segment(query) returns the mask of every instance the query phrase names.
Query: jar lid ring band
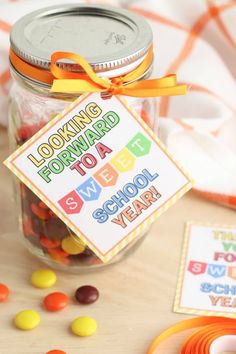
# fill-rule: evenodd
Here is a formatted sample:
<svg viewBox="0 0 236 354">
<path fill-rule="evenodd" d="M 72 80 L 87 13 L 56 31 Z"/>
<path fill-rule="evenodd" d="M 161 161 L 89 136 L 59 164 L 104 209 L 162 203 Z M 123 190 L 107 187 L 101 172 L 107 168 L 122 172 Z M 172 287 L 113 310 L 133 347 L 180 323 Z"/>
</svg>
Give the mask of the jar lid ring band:
<svg viewBox="0 0 236 354">
<path fill-rule="evenodd" d="M 152 61 L 153 53 L 153 46 L 151 46 L 146 56 L 141 64 L 136 68 L 127 74 L 123 76 L 109 80 L 98 76 L 88 62 L 81 56 L 73 53 L 65 52 L 56 52 L 52 54 L 51 61 L 50 72 L 44 69 L 40 69 L 26 62 L 16 55 L 11 48 L 10 53 L 10 61 L 14 68 L 20 72 L 25 76 L 48 84 L 52 84 L 51 92 L 70 93 L 107 92 L 111 94 L 118 94 L 135 97 L 155 97 L 177 95 L 182 95 L 186 93 L 187 89 L 186 85 L 176 85 L 176 75 L 169 75 L 158 79 L 133 81 L 141 77 L 150 65 Z M 69 59 L 75 62 L 83 69 L 85 73 L 82 73 L 67 71 L 57 65 L 57 61 L 63 59 Z"/>
</svg>

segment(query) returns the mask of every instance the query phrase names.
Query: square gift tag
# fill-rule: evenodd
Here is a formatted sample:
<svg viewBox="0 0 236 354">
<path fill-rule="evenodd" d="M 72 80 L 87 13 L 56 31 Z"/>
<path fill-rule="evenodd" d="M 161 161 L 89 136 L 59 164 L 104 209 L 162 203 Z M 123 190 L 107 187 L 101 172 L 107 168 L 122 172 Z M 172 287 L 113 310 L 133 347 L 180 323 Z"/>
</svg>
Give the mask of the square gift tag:
<svg viewBox="0 0 236 354">
<path fill-rule="evenodd" d="M 128 107 L 123 99 L 118 96 L 113 96 L 107 100 L 102 99 L 99 94 L 95 93 L 81 96 L 52 120 L 6 160 L 5 164 L 77 235 L 105 262 L 106 262 L 140 234 L 164 211 L 192 187 L 192 183 L 188 176 L 179 166 L 156 136 L 137 114 Z"/>
</svg>

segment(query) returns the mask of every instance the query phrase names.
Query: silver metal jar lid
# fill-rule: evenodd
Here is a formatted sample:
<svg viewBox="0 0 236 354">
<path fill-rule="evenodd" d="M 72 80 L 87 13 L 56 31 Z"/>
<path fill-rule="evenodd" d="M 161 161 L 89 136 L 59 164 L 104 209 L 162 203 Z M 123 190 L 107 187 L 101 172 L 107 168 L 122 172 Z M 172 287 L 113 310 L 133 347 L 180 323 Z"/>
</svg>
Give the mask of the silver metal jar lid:
<svg viewBox="0 0 236 354">
<path fill-rule="evenodd" d="M 73 4 L 74 5 L 64 5 L 45 8 L 35 11 L 23 17 L 15 23 L 11 32 L 10 40 L 12 49 L 20 58 L 33 65 L 45 69 L 49 69 L 50 65 L 50 58 L 52 53 L 58 51 L 64 51 L 76 53 L 84 57 L 92 66 L 96 72 L 106 76 L 114 77 L 125 73 L 131 70 L 141 62 L 146 54 L 152 43 L 152 31 L 148 23 L 139 16 L 124 9 L 109 6 Z M 75 63 L 64 60 L 57 65 L 65 67 L 69 70 L 78 71 L 79 67 Z"/>
</svg>

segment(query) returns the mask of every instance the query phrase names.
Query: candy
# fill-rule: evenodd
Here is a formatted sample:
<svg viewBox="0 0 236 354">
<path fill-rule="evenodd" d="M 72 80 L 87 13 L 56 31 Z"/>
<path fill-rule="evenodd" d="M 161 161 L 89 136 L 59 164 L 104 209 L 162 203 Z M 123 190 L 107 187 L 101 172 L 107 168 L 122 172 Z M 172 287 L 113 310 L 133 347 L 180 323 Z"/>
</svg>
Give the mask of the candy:
<svg viewBox="0 0 236 354">
<path fill-rule="evenodd" d="M 22 143 L 27 140 L 34 135 L 37 131 L 41 129 L 44 124 L 42 123 L 44 122 L 40 122 L 40 123 L 29 125 L 24 124 L 18 129 L 17 134 L 17 140 L 19 139 L 20 143 L 22 140 Z"/>
<path fill-rule="evenodd" d="M 85 246 L 79 239 L 78 241 L 73 238 L 74 237 L 69 236 L 62 240 L 62 242 L 61 246 L 64 251 L 71 255 L 76 255 L 81 253 L 85 250 Z"/>
<path fill-rule="evenodd" d="M 57 256 L 59 258 L 64 258 L 69 256 L 69 254 L 64 251 L 60 248 L 55 248 L 53 249 L 48 249 L 48 252 L 53 258 L 54 256 L 56 260 Z"/>
<path fill-rule="evenodd" d="M 34 215 L 35 214 L 39 219 L 44 220 L 46 220 L 50 218 L 50 216 L 49 211 L 43 208 L 39 208 L 41 207 L 39 206 L 34 203 L 31 204 L 31 209 Z"/>
<path fill-rule="evenodd" d="M 40 200 L 39 205 L 40 208 L 48 210 L 49 209 L 47 205 L 42 201 L 41 202 Z"/>
<path fill-rule="evenodd" d="M 56 235 L 58 239 L 61 239 L 67 236 L 68 234 L 68 227 L 58 218 L 50 218 L 50 219 L 45 221 L 44 226 L 44 231 L 46 232 L 42 233 L 46 236 L 50 238 L 54 237 Z"/>
<path fill-rule="evenodd" d="M 60 240 L 53 240 L 49 239 L 46 237 L 42 235 L 41 234 L 39 241 L 40 239 L 40 244 L 44 247 L 48 249 L 58 248 L 56 247 L 60 246 Z"/>
<path fill-rule="evenodd" d="M 19 312 L 15 317 L 15 323 L 16 327 L 22 330 L 29 330 L 33 329 L 39 325 L 40 321 L 40 317 L 38 313 L 36 311 L 32 310 L 26 310 Z"/>
<path fill-rule="evenodd" d="M 48 295 L 44 298 L 44 304 L 45 308 L 49 311 L 53 311 L 53 312 L 62 310 L 64 308 L 68 305 L 69 299 L 67 295 L 63 293 L 59 292 L 55 292 Z"/>
<path fill-rule="evenodd" d="M 99 295 L 99 291 L 95 287 L 87 285 L 86 285 L 78 288 L 75 293 L 75 297 L 78 302 L 84 304 L 90 304 L 94 302 L 98 299 Z"/>
<path fill-rule="evenodd" d="M 9 288 L 5 285 L 1 283 L 0 284 L 0 302 L 2 302 L 6 301 L 7 297 L 8 299 L 9 293 Z"/>
<path fill-rule="evenodd" d="M 49 255 L 52 259 L 58 263 L 65 264 L 65 265 L 70 263 L 70 259 L 68 259 L 68 254 L 62 250 L 58 248 L 54 249 L 49 249 L 47 250 Z"/>
<path fill-rule="evenodd" d="M 66 354 L 66 352 L 63 352 L 65 351 L 54 349 L 56 350 L 52 350 L 46 353 L 47 354 Z"/>
<path fill-rule="evenodd" d="M 51 210 L 49 210 L 49 213 L 52 218 L 57 218 L 57 215 Z"/>
<path fill-rule="evenodd" d="M 38 288 L 48 288 L 52 286 L 56 283 L 57 278 L 55 272 L 49 269 L 41 269 L 34 271 L 31 277 L 31 284 Z"/>
<path fill-rule="evenodd" d="M 26 217 L 23 219 L 22 226 L 25 237 L 34 236 L 36 236 L 35 232 L 34 232 L 32 224 L 32 220 L 28 217 Z"/>
<path fill-rule="evenodd" d="M 85 336 L 89 336 L 95 333 L 97 329 L 97 324 L 95 320 L 93 318 L 89 317 L 78 317 L 72 322 L 71 327 L 72 332 L 76 335 L 84 337 Z"/>
</svg>

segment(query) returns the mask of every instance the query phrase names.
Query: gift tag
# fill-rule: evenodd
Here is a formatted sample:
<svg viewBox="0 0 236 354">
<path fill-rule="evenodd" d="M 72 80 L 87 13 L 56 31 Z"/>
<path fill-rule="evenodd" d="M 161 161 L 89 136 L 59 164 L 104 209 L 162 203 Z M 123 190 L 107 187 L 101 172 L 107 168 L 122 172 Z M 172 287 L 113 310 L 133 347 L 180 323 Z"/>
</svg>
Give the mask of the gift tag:
<svg viewBox="0 0 236 354">
<path fill-rule="evenodd" d="M 107 100 L 102 99 L 99 94 L 95 93 L 81 96 L 66 109 L 52 120 L 4 162 L 18 177 L 24 183 L 77 235 L 105 262 L 116 254 L 136 237 L 146 230 L 151 223 L 164 211 L 192 187 L 192 183 L 188 176 L 178 165 L 163 145 L 138 115 L 128 107 L 124 100 L 118 96 L 113 96 Z"/>
<path fill-rule="evenodd" d="M 181 265 L 175 300 L 174 311 L 182 313 L 202 315 L 212 315 L 232 317 L 236 317 L 235 309 L 236 307 L 236 287 L 235 283 L 236 277 L 236 268 L 235 264 L 236 260 L 236 226 L 213 225 L 201 223 L 187 222 Z"/>
</svg>

